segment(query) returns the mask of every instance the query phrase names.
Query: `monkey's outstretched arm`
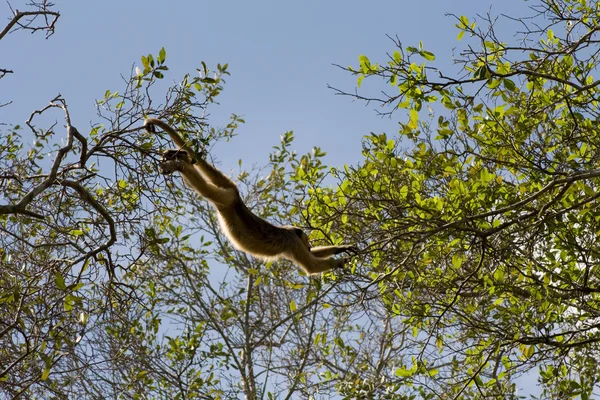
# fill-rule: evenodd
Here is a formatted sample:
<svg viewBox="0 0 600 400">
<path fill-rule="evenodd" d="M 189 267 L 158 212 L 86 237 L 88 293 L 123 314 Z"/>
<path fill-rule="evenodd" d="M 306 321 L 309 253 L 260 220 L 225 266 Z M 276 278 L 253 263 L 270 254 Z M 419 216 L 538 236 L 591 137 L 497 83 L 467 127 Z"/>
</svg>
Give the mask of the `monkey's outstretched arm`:
<svg viewBox="0 0 600 400">
<path fill-rule="evenodd" d="M 209 180 L 208 182 L 201 173 L 200 165 L 207 164 L 204 160 L 200 159 L 199 164 L 193 165 L 187 151 L 183 150 L 166 150 L 163 155 L 160 166 L 162 174 L 170 174 L 176 171 L 180 172 L 183 177 L 185 183 L 193 189 L 199 194 L 219 206 L 227 206 L 233 203 L 238 197 L 237 192 L 235 189 L 235 184 L 228 180 L 232 186 L 228 187 L 224 187 L 216 185 Z"/>
<path fill-rule="evenodd" d="M 202 158 L 198 158 L 195 165 L 208 180 L 215 185 L 222 188 L 229 189 L 238 189 L 235 183 L 219 170 Z"/>
<path fill-rule="evenodd" d="M 155 125 L 159 126 L 161 129 L 169 135 L 178 148 L 186 151 L 192 160 L 192 162 L 195 162 L 195 154 L 193 150 L 189 148 L 179 134 L 171 127 L 166 123 L 156 118 L 147 118 L 144 122 L 144 126 L 148 132 L 152 133 L 156 133 Z"/>
<path fill-rule="evenodd" d="M 162 130 L 169 134 L 174 143 L 180 148 L 185 148 L 186 144 L 178 133 L 166 123 L 159 119 L 155 118 L 147 118 L 144 122 L 144 126 L 148 132 L 156 133 L 154 126 L 155 125 L 159 126 Z"/>
<path fill-rule="evenodd" d="M 325 246 L 313 247 L 309 250 L 315 257 L 322 258 L 327 258 L 332 256 L 338 254 L 345 252 L 356 252 L 357 250 L 355 246 L 349 245 L 343 245 L 339 246 Z"/>
<path fill-rule="evenodd" d="M 155 118 L 147 118 L 144 125 L 149 133 L 155 133 L 154 125 L 159 126 L 163 131 L 167 132 L 178 148 L 185 151 L 189 157 L 190 162 L 196 165 L 208 180 L 219 187 L 228 188 L 236 188 L 236 185 L 229 178 L 216 168 L 201 158 L 198 158 L 195 154 L 185 143 L 179 134 L 165 122 Z M 169 160 L 184 159 L 186 158 L 174 150 L 167 150 L 163 155 L 163 162 L 162 166 L 164 174 L 168 174 L 173 172 L 178 169 L 177 163 L 169 163 Z"/>
</svg>

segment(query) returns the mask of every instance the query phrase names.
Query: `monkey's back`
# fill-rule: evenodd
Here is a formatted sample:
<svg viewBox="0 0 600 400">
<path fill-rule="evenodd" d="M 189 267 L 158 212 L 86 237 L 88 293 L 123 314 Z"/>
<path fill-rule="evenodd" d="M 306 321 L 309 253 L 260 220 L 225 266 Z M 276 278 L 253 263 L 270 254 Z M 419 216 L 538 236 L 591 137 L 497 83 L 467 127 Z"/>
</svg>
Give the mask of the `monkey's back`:
<svg viewBox="0 0 600 400">
<path fill-rule="evenodd" d="M 220 224 L 224 232 L 236 249 L 251 253 L 256 256 L 266 259 L 272 259 L 283 255 L 281 253 L 292 246 L 296 236 L 287 229 L 275 226 L 263 219 L 258 217 L 249 210 L 240 198 L 228 206 L 221 206 L 217 207 Z"/>
</svg>

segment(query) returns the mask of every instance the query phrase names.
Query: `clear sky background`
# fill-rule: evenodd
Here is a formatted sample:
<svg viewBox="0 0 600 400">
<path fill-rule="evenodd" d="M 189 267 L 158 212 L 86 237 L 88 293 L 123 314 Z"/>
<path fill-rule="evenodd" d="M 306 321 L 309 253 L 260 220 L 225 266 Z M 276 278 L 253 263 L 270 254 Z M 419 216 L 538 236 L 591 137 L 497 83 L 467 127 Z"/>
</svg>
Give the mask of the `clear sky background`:
<svg viewBox="0 0 600 400">
<path fill-rule="evenodd" d="M 140 55 L 156 54 L 164 45 L 170 72 L 165 79 L 176 82 L 187 72 L 193 73 L 203 60 L 209 67 L 229 63 L 231 73 L 218 106 L 211 108 L 211 125 L 224 126 L 230 113 L 242 114 L 246 121 L 233 142 L 218 147 L 213 155 L 226 169 L 234 167 L 240 157 L 246 166 L 253 164 L 264 165 L 272 146 L 278 144 L 280 134 L 292 129 L 296 136 L 295 150 L 306 153 L 316 144 L 328 153 L 326 163 L 338 166 L 360 161 L 361 137 L 372 132 L 394 134 L 403 111 L 396 113 L 393 119 L 378 117 L 374 111 L 375 106 L 353 101 L 349 97 L 335 96 L 326 84 L 348 91 L 355 89 L 355 78 L 331 64 L 356 65 L 359 54 L 365 54 L 374 60 L 384 61 L 386 52 L 394 51 L 394 45 L 385 35 L 398 36 L 405 45 L 417 45 L 421 40 L 426 48 L 436 54 L 438 64 L 451 66 L 452 49 L 457 47 L 455 20 L 444 13 L 473 16 L 477 13 L 506 13 L 517 16 L 525 13 L 525 4 L 518 0 L 498 2 L 480 1 L 342 1 L 305 0 L 293 1 L 260 0 L 248 1 L 135 1 L 131 0 L 77 1 L 57 1 L 55 9 L 62 13 L 55 34 L 46 41 L 41 33 L 16 32 L 0 41 L 0 67 L 15 71 L 0 81 L 0 103 L 13 100 L 12 106 L 0 108 L 0 122 L 23 123 L 33 110 L 44 106 L 60 92 L 69 104 L 74 125 L 83 132 L 97 122 L 94 103 L 107 89 L 123 91 L 124 85 L 120 75 L 129 76 L 133 65 L 140 65 Z M 0 13 L 7 22 L 11 12 L 5 4 L 0 7 Z M 14 8 L 25 10 L 25 0 L 11 2 Z M 62 115 L 55 113 L 57 120 L 62 123 Z"/>
<path fill-rule="evenodd" d="M 435 53 L 437 66 L 452 68 L 452 50 L 460 45 L 456 40 L 455 19 L 444 14 L 467 15 L 471 20 L 478 14 L 506 14 L 517 17 L 529 14 L 526 3 L 520 0 L 454 0 L 394 1 L 318 0 L 158 1 L 116 0 L 93 1 L 55 1 L 56 9 L 62 13 L 54 35 L 46 41 L 41 33 L 16 32 L 0 40 L 0 67 L 14 70 L 0 81 L 0 104 L 12 100 L 12 105 L 0 109 L 0 123 L 23 124 L 33 110 L 41 108 L 60 92 L 69 105 L 73 123 L 83 134 L 96 122 L 95 100 L 103 97 L 105 90 L 120 91 L 125 87 L 121 76 L 129 77 L 133 65 L 140 65 L 140 56 L 157 53 L 163 45 L 167 51 L 168 81 L 179 81 L 186 72 L 193 73 L 203 60 L 209 67 L 228 62 L 231 73 L 217 107 L 211 107 L 210 124 L 223 127 L 231 113 L 242 115 L 246 121 L 233 141 L 218 146 L 212 155 L 226 171 L 234 169 L 239 158 L 243 159 L 245 166 L 266 164 L 272 146 L 279 144 L 279 135 L 292 129 L 297 137 L 293 148 L 302 154 L 317 145 L 329 154 L 324 160 L 330 165 L 355 164 L 361 160 L 361 137 L 372 132 L 394 135 L 397 131 L 397 120 L 406 117 L 401 109 L 390 119 L 376 116 L 374 107 L 333 93 L 326 84 L 348 91 L 354 91 L 356 79 L 331 64 L 356 65 L 360 53 L 380 62 L 395 49 L 386 35 L 398 36 L 404 45 L 417 45 L 421 40 L 426 49 Z M 515 25 L 504 22 L 497 27 L 507 41 L 513 38 Z M 532 393 L 533 379 L 520 380 L 520 394 Z M 11 16 L 8 6 L 3 2 L 0 6 L 0 15 L 7 23 Z M 24 11 L 28 1 L 10 1 L 13 7 Z M 54 113 L 60 127 L 64 122 L 62 114 Z"/>
</svg>

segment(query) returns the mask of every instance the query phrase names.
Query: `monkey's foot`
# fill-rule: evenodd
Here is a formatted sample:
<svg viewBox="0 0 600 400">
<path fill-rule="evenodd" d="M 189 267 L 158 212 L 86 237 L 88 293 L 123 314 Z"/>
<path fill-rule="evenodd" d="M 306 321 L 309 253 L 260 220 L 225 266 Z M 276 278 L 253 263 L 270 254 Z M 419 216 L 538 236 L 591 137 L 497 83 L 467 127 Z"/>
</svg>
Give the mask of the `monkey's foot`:
<svg viewBox="0 0 600 400">
<path fill-rule="evenodd" d="M 333 270 L 339 270 L 343 269 L 348 265 L 351 260 L 351 259 L 347 257 L 343 257 L 341 258 L 340 258 L 332 260 L 333 262 Z"/>
<path fill-rule="evenodd" d="M 359 251 L 358 247 L 357 247 L 353 245 L 341 245 L 343 246 L 339 246 L 339 248 L 336 252 L 336 254 L 345 253 L 352 253 L 357 254 Z"/>
</svg>

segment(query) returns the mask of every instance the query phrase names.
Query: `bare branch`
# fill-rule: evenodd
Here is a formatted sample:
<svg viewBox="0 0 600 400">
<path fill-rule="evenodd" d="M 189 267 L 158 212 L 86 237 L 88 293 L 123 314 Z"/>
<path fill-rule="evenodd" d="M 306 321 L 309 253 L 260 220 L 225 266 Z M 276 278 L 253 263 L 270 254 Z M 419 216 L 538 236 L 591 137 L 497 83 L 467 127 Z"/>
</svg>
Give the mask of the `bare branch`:
<svg viewBox="0 0 600 400">
<path fill-rule="evenodd" d="M 13 18 L 11 20 L 0 33 L 0 40 L 11 31 L 11 29 L 15 28 L 15 30 L 20 29 L 30 30 L 33 33 L 39 30 L 47 31 L 46 37 L 49 37 L 54 34 L 55 25 L 61 13 L 48 10 L 53 4 L 45 2 L 37 6 L 41 8 L 37 11 L 27 11 L 21 12 L 15 9 Z M 43 19 L 43 24 L 35 26 L 33 24 L 39 19 Z M 24 19 L 23 22 L 20 20 Z"/>
</svg>

